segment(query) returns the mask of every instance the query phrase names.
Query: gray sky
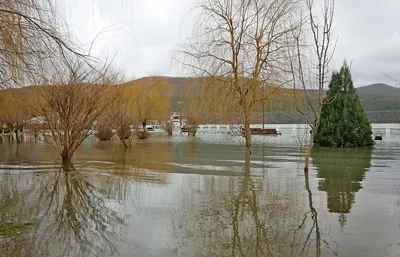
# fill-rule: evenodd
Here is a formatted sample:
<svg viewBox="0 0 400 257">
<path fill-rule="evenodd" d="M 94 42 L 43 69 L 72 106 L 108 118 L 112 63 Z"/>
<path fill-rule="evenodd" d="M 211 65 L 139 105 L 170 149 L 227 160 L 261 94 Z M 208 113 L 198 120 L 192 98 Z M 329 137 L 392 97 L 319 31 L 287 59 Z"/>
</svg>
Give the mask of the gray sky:
<svg viewBox="0 0 400 257">
<path fill-rule="evenodd" d="M 63 13 L 70 29 L 82 44 L 89 44 L 103 28 L 104 31 L 97 39 L 92 50 L 93 54 L 97 55 L 101 54 L 115 56 L 114 63 L 117 67 L 125 72 L 127 79 L 136 78 L 152 75 L 161 75 L 180 76 L 179 70 L 171 66 L 171 52 L 189 36 L 191 30 L 189 12 L 195 0 L 91 0 L 83 4 L 76 0 L 76 2 L 63 7 Z M 338 43 L 332 65 L 335 69 L 340 67 L 344 59 L 352 63 L 352 73 L 356 87 L 377 82 L 385 82 L 392 85 L 394 83 L 381 74 L 385 73 L 400 80 L 400 0 L 337 0 L 335 22 L 335 36 L 338 36 Z"/>
</svg>

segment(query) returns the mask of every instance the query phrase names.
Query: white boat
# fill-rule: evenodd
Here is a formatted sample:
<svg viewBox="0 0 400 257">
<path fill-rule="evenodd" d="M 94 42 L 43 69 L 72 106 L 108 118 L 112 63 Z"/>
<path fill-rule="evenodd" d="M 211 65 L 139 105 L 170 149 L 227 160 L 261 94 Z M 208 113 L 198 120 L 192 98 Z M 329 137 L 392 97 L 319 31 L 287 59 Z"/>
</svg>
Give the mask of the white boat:
<svg viewBox="0 0 400 257">
<path fill-rule="evenodd" d="M 146 124 L 146 131 L 150 133 L 156 134 L 165 133 L 165 131 L 162 127 L 162 125 L 160 121 L 156 120 L 148 120 Z"/>
</svg>

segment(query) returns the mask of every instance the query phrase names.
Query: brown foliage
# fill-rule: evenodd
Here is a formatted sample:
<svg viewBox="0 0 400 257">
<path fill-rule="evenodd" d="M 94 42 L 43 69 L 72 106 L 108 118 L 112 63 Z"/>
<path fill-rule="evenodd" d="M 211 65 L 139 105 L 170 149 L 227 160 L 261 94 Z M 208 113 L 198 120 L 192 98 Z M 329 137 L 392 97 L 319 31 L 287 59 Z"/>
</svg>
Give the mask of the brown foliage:
<svg viewBox="0 0 400 257">
<path fill-rule="evenodd" d="M 187 126 L 189 130 L 189 134 L 195 136 L 199 125 L 211 119 L 215 119 L 215 116 L 219 116 L 223 118 L 219 121 L 222 123 L 229 123 L 231 120 L 235 102 L 233 96 L 221 82 L 219 79 L 212 77 L 201 77 L 189 84 L 182 87 L 180 94 L 181 103 L 180 104 L 181 113 L 187 118 Z"/>
<path fill-rule="evenodd" d="M 126 107 L 132 111 L 132 116 L 145 127 L 147 120 L 165 120 L 169 119 L 172 87 L 164 77 L 153 77 L 151 78 L 132 81 L 123 85 L 125 87 L 124 94 L 129 100 Z"/>
<path fill-rule="evenodd" d="M 110 139 L 114 136 L 114 132 L 113 132 L 111 127 L 106 126 L 103 126 L 99 127 L 95 135 L 99 140 L 103 141 L 112 140 Z"/>
<path fill-rule="evenodd" d="M 51 135 L 50 143 L 60 152 L 63 163 L 70 163 L 74 153 L 86 137 L 93 134 L 94 130 L 96 130 L 99 117 L 115 100 L 115 90 L 112 89 L 112 85 L 115 74 L 109 74 L 109 66 L 100 67 L 98 70 L 79 61 L 75 61 L 72 66 L 69 62 L 65 69 L 69 71 L 68 76 L 60 75 L 54 80 L 52 85 L 39 88 L 41 98 L 40 105 L 36 111 L 44 120 L 46 125 L 50 131 Z"/>
<path fill-rule="evenodd" d="M 151 135 L 146 131 L 138 131 L 136 132 L 138 139 L 146 139 Z"/>
<path fill-rule="evenodd" d="M 112 128 L 116 129 L 116 134 L 125 147 L 126 148 L 130 148 L 131 144 L 131 139 L 129 143 L 125 141 L 133 138 L 134 133 L 131 129 L 136 122 L 134 116 L 132 99 L 130 97 L 129 93 L 129 89 L 125 86 L 118 85 L 113 88 L 116 99 L 105 111 L 99 118 L 99 123 L 104 126 L 108 126 Z"/>
<path fill-rule="evenodd" d="M 0 98 L 0 124 L 1 128 L 4 125 L 16 134 L 17 143 L 20 143 L 18 135 L 19 131 L 21 131 L 26 124 L 27 120 L 29 117 L 29 111 L 27 103 L 27 99 L 23 92 L 16 90 L 10 89 L 1 91 Z"/>
</svg>

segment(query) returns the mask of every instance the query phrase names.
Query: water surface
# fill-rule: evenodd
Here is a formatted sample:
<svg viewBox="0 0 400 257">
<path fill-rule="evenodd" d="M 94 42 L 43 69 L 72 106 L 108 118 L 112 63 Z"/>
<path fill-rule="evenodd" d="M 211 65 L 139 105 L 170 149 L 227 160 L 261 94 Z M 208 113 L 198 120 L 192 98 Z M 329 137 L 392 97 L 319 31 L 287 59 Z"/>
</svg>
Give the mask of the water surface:
<svg viewBox="0 0 400 257">
<path fill-rule="evenodd" d="M 93 138 L 86 140 L 74 157 L 76 172 L 67 173 L 60 171 L 57 154 L 52 147 L 42 142 L 35 142 L 27 137 L 19 147 L 9 137 L 1 137 L 0 145 L 0 256 L 240 256 L 361 256 L 365 257 L 396 256 L 400 255 L 400 136 L 394 132 L 386 136 L 371 149 L 317 149 L 313 152 L 309 180 L 303 174 L 303 153 L 300 147 L 306 139 L 307 134 L 289 130 L 278 137 L 255 137 L 253 153 L 250 164 L 246 166 L 243 138 L 226 135 L 200 134 L 194 139 L 181 134 L 172 137 L 154 135 L 147 140 L 134 142 L 133 149 L 125 151 L 118 140 L 100 142 Z"/>
</svg>

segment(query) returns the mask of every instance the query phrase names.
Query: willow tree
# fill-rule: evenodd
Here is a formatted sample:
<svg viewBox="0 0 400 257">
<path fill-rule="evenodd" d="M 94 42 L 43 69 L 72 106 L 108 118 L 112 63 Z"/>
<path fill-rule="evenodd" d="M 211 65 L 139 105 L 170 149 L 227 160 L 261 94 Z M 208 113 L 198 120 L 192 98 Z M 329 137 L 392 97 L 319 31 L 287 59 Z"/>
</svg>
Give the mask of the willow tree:
<svg viewBox="0 0 400 257">
<path fill-rule="evenodd" d="M 172 86 L 165 78 L 159 77 L 151 77 L 130 82 L 126 84 L 127 88 L 124 92 L 124 95 L 130 99 L 128 106 L 133 110 L 133 114 L 136 119 L 143 127 L 145 132 L 147 120 L 167 120 L 170 112 L 170 106 L 172 90 Z"/>
<path fill-rule="evenodd" d="M 114 95 L 115 99 L 107 109 L 103 113 L 99 119 L 100 128 L 101 127 L 108 130 L 110 134 L 107 138 L 108 141 L 114 134 L 111 129 L 116 129 L 116 133 L 115 133 L 125 148 L 130 148 L 132 141 L 134 133 L 131 127 L 136 123 L 135 118 L 133 104 L 130 94 L 130 88 L 125 86 L 114 86 Z"/>
<path fill-rule="evenodd" d="M 296 9 L 296 0 L 246 0 L 199 0 L 197 5 L 198 19 L 192 42 L 178 52 L 184 56 L 178 59 L 179 62 L 197 73 L 210 75 L 220 78 L 235 96 L 235 99 L 240 106 L 241 116 L 241 122 L 244 127 L 247 152 L 251 153 L 251 137 L 250 126 L 252 119 L 252 111 L 255 103 L 268 99 L 269 95 L 262 95 L 262 87 L 269 86 L 279 88 L 286 82 L 286 75 L 287 61 L 285 57 L 285 49 L 290 42 L 291 31 L 299 25 L 292 21 L 296 18 L 293 14 Z"/>
<path fill-rule="evenodd" d="M 112 86 L 116 75 L 110 71 L 110 67 L 108 64 L 100 67 L 94 67 L 78 59 L 74 59 L 58 67 L 59 71 L 58 76 L 54 76 L 53 80 L 48 80 L 43 87 L 38 87 L 41 96 L 40 103 L 37 107 L 37 113 L 42 117 L 46 127 L 50 131 L 51 136 L 48 140 L 59 152 L 61 156 L 63 165 L 69 171 L 72 167 L 72 158 L 75 151 L 86 138 L 94 133 L 97 128 L 98 120 L 101 115 L 117 98 L 114 90 Z"/>
<path fill-rule="evenodd" d="M 1 0 L 0 6 L 0 88 L 11 87 L 24 86 L 30 83 L 36 83 L 43 71 L 43 64 L 53 62 L 55 58 L 63 58 L 71 53 L 83 59 L 87 59 L 89 57 L 77 51 L 73 48 L 67 35 L 62 29 L 64 25 L 57 15 L 52 0 Z"/>
<path fill-rule="evenodd" d="M 232 111 L 232 106 L 234 103 L 232 95 L 223 85 L 220 80 L 213 77 L 200 77 L 190 79 L 188 84 L 181 87 L 180 94 L 180 109 L 183 115 L 185 116 L 189 135 L 196 135 L 199 125 L 203 123 L 227 123 L 230 119 L 226 119 Z"/>
</svg>

